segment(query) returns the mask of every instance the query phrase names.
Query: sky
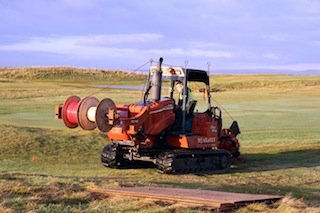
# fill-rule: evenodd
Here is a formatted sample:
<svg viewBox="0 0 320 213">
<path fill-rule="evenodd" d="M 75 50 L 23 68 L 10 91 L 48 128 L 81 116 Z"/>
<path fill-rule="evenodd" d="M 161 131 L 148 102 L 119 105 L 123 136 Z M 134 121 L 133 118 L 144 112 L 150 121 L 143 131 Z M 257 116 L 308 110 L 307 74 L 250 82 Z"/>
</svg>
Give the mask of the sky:
<svg viewBox="0 0 320 213">
<path fill-rule="evenodd" d="M 212 73 L 273 72 L 277 73 L 306 74 L 320 74 L 320 1 L 314 0 L 134 0 L 0 0 L 0 67 L 53 66 L 71 66 L 89 68 L 133 70 L 151 60 L 157 61 L 160 57 L 164 57 L 164 64 L 208 70 L 208 62 Z M 143 67 L 146 71 L 149 67 Z"/>
</svg>

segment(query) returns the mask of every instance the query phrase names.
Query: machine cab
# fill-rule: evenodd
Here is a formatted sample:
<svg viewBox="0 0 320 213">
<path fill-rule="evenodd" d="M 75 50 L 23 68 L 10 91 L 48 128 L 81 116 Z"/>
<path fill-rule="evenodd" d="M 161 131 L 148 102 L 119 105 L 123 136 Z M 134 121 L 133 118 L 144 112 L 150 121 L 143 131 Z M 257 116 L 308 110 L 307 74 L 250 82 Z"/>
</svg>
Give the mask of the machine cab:
<svg viewBox="0 0 320 213">
<path fill-rule="evenodd" d="M 161 71 L 158 66 L 151 66 L 150 69 L 148 78 L 147 87 L 144 98 L 144 101 L 147 105 L 149 90 L 153 89 L 152 94 L 152 100 L 148 101 L 158 101 L 166 99 L 170 99 L 174 100 L 176 107 L 174 108 L 180 107 L 182 111 L 182 116 L 181 120 L 182 124 L 181 132 L 191 132 L 190 125 L 186 124 L 186 123 L 190 122 L 189 117 L 194 117 L 194 114 L 205 113 L 211 116 L 210 90 L 209 77 L 207 72 L 202 70 L 188 69 L 180 67 L 161 67 Z M 177 82 L 181 82 L 183 85 L 183 90 L 180 94 L 177 90 L 176 86 Z M 191 93 L 193 97 L 191 100 L 188 93 Z M 158 97 L 153 97 L 158 95 Z"/>
</svg>

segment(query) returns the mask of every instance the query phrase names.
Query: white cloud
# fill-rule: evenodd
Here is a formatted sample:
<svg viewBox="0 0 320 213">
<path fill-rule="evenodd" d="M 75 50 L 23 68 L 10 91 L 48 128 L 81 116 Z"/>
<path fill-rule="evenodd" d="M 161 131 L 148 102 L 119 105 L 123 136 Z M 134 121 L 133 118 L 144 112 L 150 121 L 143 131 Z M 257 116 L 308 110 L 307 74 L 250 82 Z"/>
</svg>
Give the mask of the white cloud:
<svg viewBox="0 0 320 213">
<path fill-rule="evenodd" d="M 196 48 L 206 48 L 204 49 L 213 48 L 222 48 L 225 46 L 220 43 L 212 42 L 195 41 L 190 41 L 192 42 L 189 42 L 190 46 L 192 46 Z"/>
<path fill-rule="evenodd" d="M 281 58 L 275 53 L 267 53 L 263 55 L 263 57 L 268 59 L 277 60 Z"/>
<path fill-rule="evenodd" d="M 76 37 L 56 37 L 54 36 L 49 38 L 45 37 L 33 37 L 26 40 L 28 41 L 23 42 L 5 45 L 0 45 L 0 50 L 11 51 L 36 51 L 51 52 L 55 53 L 59 52 L 62 53 L 69 49 L 71 49 L 74 45 L 75 41 L 77 40 Z"/>
<path fill-rule="evenodd" d="M 275 41 L 279 41 L 281 42 L 290 40 L 288 39 L 288 35 L 282 34 L 271 34 L 269 35 L 262 35 L 262 38 L 268 40 Z"/>
<path fill-rule="evenodd" d="M 119 35 L 101 35 L 79 36 L 63 36 L 53 35 L 49 37 L 33 37 L 26 40 L 25 42 L 15 43 L 8 45 L 0 45 L 0 51 L 20 51 L 45 52 L 63 55 L 70 57 L 78 57 L 87 59 L 92 58 L 96 59 L 108 57 L 112 58 L 116 57 L 129 58 L 139 55 L 165 55 L 174 57 L 195 58 L 232 58 L 233 54 L 226 51 L 213 50 L 204 45 L 198 45 L 202 42 L 189 42 L 192 44 L 198 44 L 194 46 L 189 44 L 184 45 L 184 48 L 163 48 L 159 47 L 147 48 L 139 47 L 144 44 L 157 41 L 164 37 L 160 34 L 121 34 Z M 118 44 L 124 44 L 122 46 Z"/>
<path fill-rule="evenodd" d="M 0 50 L 19 51 L 39 51 L 59 53 L 66 53 L 69 51 L 77 51 L 83 48 L 90 48 L 90 46 L 95 49 L 103 49 L 104 47 L 99 46 L 113 46 L 114 44 L 133 43 L 140 43 L 151 42 L 163 37 L 159 34 L 136 34 L 124 35 L 120 34 L 118 35 L 100 35 L 78 36 L 64 36 L 54 35 L 47 37 L 33 37 L 27 38 L 25 42 L 22 42 L 4 45 L 0 45 Z M 88 53 L 88 51 L 85 52 Z"/>
<path fill-rule="evenodd" d="M 98 6 L 96 0 L 88 0 L 90 1 L 86 0 L 59 0 L 59 4 L 68 5 L 66 6 L 70 7 L 74 9 L 86 9 L 96 6 Z"/>
<path fill-rule="evenodd" d="M 149 51 L 153 54 L 163 55 L 163 54 L 174 57 L 185 57 L 204 58 L 231 58 L 233 55 L 230 53 L 221 51 L 207 50 L 199 49 L 185 48 L 187 49 L 181 48 L 174 48 L 170 49 L 154 49 Z"/>
<path fill-rule="evenodd" d="M 304 14 L 311 15 L 319 15 L 320 11 L 320 2 L 316 0 L 311 0 L 307 1 L 303 0 L 297 0 L 299 1 L 295 3 L 290 6 L 295 9 L 295 10 L 300 12 Z"/>
<path fill-rule="evenodd" d="M 32 63 L 27 59 L 32 53 L 35 62 L 48 60 L 52 64 L 66 63 L 94 65 L 100 62 L 104 63 L 106 58 L 130 58 L 130 61 L 153 57 L 164 56 L 172 58 L 177 61 L 183 61 L 187 59 L 191 61 L 211 61 L 217 59 L 215 63 L 221 68 L 231 66 L 238 68 L 248 65 L 262 67 L 267 67 L 271 65 L 296 63 L 307 64 L 317 63 L 320 43 L 318 27 L 320 22 L 320 1 L 312 0 L 255 1 L 251 0 L 240 1 L 236 0 L 204 0 L 194 1 L 188 0 L 164 1 L 156 0 L 152 1 L 146 0 L 135 1 L 119 0 L 54 0 L 50 1 L 34 0 L 31 5 L 29 0 L 0 0 L 0 12 L 3 16 L 0 22 L 0 55 L 5 56 L 11 60 L 2 60 L 0 65 L 12 66 L 16 63 Z"/>
<path fill-rule="evenodd" d="M 320 40 L 316 41 L 314 41 L 314 43 L 316 46 L 320 46 Z"/>
<path fill-rule="evenodd" d="M 141 34 L 129 34 L 109 35 L 102 35 L 84 36 L 83 38 L 77 39 L 76 45 L 94 46 L 100 46 L 111 45 L 135 42 L 137 43 L 150 42 L 155 42 L 160 39 L 164 36 L 160 34 L 151 34 L 143 33 Z"/>
</svg>

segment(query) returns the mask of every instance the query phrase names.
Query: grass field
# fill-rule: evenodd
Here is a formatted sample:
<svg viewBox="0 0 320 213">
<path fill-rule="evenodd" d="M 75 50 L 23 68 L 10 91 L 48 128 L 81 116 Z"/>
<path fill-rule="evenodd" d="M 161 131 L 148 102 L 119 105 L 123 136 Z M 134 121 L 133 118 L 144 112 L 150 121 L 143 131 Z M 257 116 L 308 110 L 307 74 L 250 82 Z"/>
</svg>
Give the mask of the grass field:
<svg viewBox="0 0 320 213">
<path fill-rule="evenodd" d="M 238 192 L 282 195 L 286 198 L 274 205 L 254 204 L 241 208 L 237 212 L 320 212 L 320 128 L 319 124 L 320 114 L 320 76 L 260 75 L 222 75 L 212 76 L 213 100 L 214 105 L 216 100 L 238 121 L 241 131 L 239 137 L 242 155 L 246 160 L 245 164 L 234 166 L 227 174 L 211 175 L 164 175 L 156 173 L 155 168 L 117 170 L 104 168 L 100 162 L 100 152 L 108 141 L 107 136 L 97 130 L 90 132 L 78 129 L 67 129 L 61 120 L 54 120 L 54 105 L 61 103 L 71 95 L 77 95 L 83 98 L 92 94 L 100 100 L 106 97 L 113 99 L 115 103 L 130 103 L 141 100 L 142 92 L 138 90 L 100 89 L 88 87 L 87 84 L 104 84 L 143 85 L 145 75 L 129 75 L 123 71 L 105 72 L 99 70 L 86 70 L 64 67 L 57 68 L 38 68 L 0 69 L 0 212 L 12 211 L 33 212 L 124 212 L 132 211 L 149 212 L 197 212 L 201 210 L 185 208 L 173 205 L 161 205 L 148 200 L 94 197 L 85 189 L 88 187 L 153 186 L 167 186 Z M 223 112 L 224 125 L 229 126 L 233 120 Z M 201 100 L 201 94 L 195 92 L 196 98 Z"/>
</svg>

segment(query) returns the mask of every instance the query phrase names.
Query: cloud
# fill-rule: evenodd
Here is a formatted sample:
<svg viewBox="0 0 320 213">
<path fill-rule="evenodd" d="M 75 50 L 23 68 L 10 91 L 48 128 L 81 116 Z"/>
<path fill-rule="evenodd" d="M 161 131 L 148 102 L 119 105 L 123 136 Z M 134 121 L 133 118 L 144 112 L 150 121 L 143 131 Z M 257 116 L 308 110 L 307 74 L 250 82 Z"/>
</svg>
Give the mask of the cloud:
<svg viewBox="0 0 320 213">
<path fill-rule="evenodd" d="M 87 9 L 96 7 L 98 2 L 97 0 L 89 0 L 91 1 L 85 0 L 59 0 L 59 2 L 58 4 L 66 5 L 66 6 L 71 8 L 74 9 L 78 9 L 83 10 L 83 9 L 87 10 Z"/>
<path fill-rule="evenodd" d="M 320 2 L 318 1 L 313 0 L 313 1 L 298 0 L 295 4 L 291 4 L 291 7 L 296 11 L 303 14 L 308 15 L 314 15 L 318 16 L 320 12 Z"/>
<path fill-rule="evenodd" d="M 111 46 L 119 44 L 132 43 L 134 43 L 156 42 L 156 41 L 163 38 L 163 35 L 159 34 L 155 34 L 151 33 L 152 34 L 145 33 L 141 33 L 143 34 L 128 34 L 108 35 L 99 35 L 85 36 L 82 38 L 77 39 L 76 45 L 85 46 L 104 46 L 108 45 Z"/>
<path fill-rule="evenodd" d="M 66 58 L 80 60 L 101 60 L 115 58 L 121 59 L 138 58 L 146 58 L 164 56 L 168 58 L 180 58 L 194 60 L 198 59 L 219 58 L 232 58 L 233 54 L 229 52 L 225 51 L 214 50 L 205 46 L 203 42 L 186 42 L 183 48 L 174 46 L 165 48 L 160 46 L 158 47 L 147 44 L 160 42 L 163 37 L 161 34 L 135 34 L 103 35 L 77 36 L 64 36 L 54 35 L 47 37 L 31 37 L 22 41 L 8 45 L 0 45 L 0 51 L 33 52 L 49 53 L 63 56 Z M 146 48 L 146 45 L 152 48 Z"/>
<path fill-rule="evenodd" d="M 82 48 L 91 48 L 89 47 L 98 48 L 101 46 L 113 46 L 118 44 L 131 43 L 141 43 L 152 42 L 163 37 L 162 35 L 158 34 L 131 34 L 129 35 L 118 34 L 114 35 L 99 35 L 77 36 L 70 36 L 54 35 L 42 37 L 29 37 L 25 38 L 23 42 L 19 42 L 5 45 L 0 45 L 0 50 L 15 51 L 40 51 L 60 53 L 65 53 L 69 50 L 72 51 L 72 50 L 76 51 Z"/>
<path fill-rule="evenodd" d="M 146 0 L 135 1 L 119 0 L 54 0 L 50 1 L 34 0 L 31 5 L 29 0 L 0 0 L 0 13 L 2 17 L 0 23 L 0 55 L 14 58 L 10 60 L 2 60 L 0 65 L 11 66 L 18 62 L 31 64 L 30 54 L 35 62 L 48 60 L 51 64 L 68 63 L 90 66 L 96 66 L 99 62 L 104 63 L 107 58 L 113 59 L 114 63 L 119 59 L 121 67 L 130 62 L 122 62 L 120 58 L 132 61 L 148 58 L 164 56 L 167 60 L 172 57 L 175 61 L 214 61 L 220 67 L 256 65 L 263 66 L 291 64 L 314 64 L 318 62 L 319 45 L 320 2 L 313 0 L 307 1 L 303 0 L 261 1 L 247 0 L 243 1 L 233 0 L 202 0 L 196 1 L 186 0 L 166 1 L 156 0 L 152 1 Z M 15 53 L 18 57 L 12 57 Z"/>
<path fill-rule="evenodd" d="M 271 34 L 269 35 L 262 35 L 262 38 L 268 40 L 273 41 L 277 41 L 278 43 L 278 41 L 282 42 L 287 41 L 289 40 L 287 35 L 283 34 Z"/>
<path fill-rule="evenodd" d="M 263 57 L 268 59 L 277 60 L 281 58 L 275 53 L 267 53 L 263 55 Z"/>
</svg>

